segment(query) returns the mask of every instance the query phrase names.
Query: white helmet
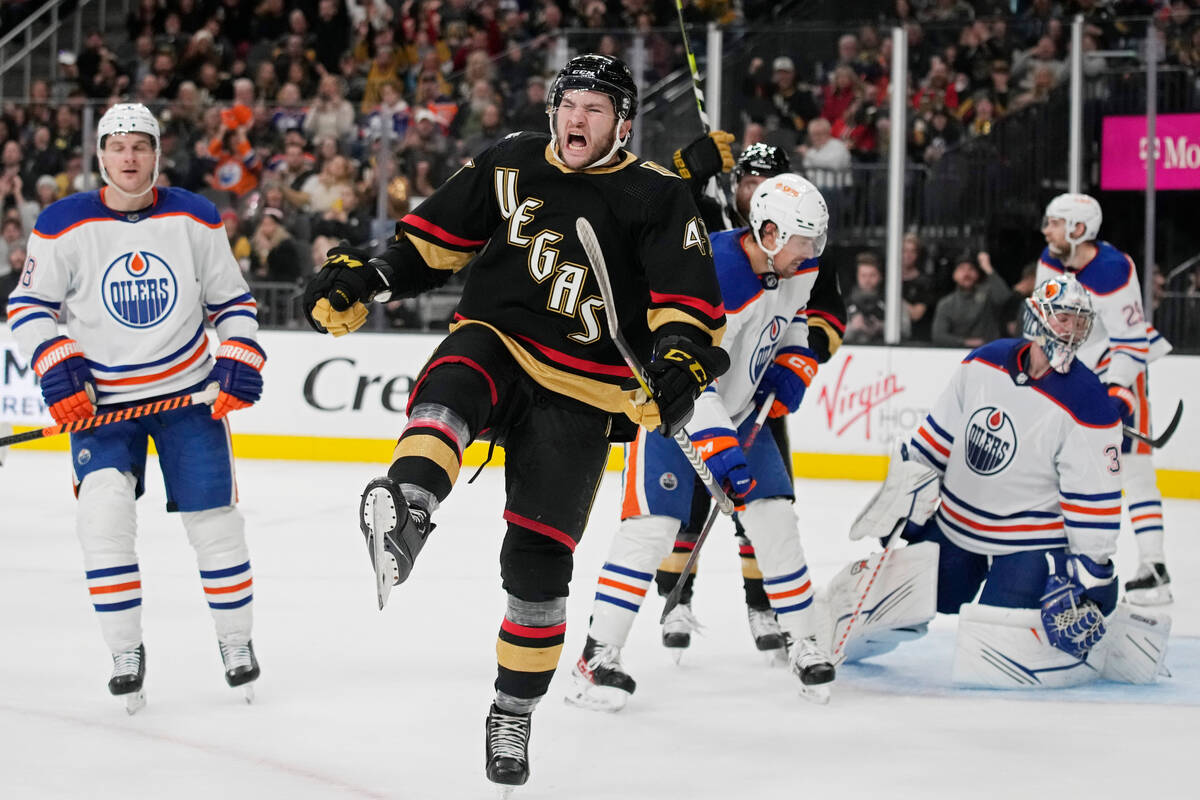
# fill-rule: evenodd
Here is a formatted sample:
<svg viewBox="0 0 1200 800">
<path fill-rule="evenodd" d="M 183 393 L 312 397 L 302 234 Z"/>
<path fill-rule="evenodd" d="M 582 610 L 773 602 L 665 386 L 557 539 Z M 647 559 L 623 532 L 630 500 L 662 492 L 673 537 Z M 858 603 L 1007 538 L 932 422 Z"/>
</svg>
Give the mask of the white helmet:
<svg viewBox="0 0 1200 800">
<path fill-rule="evenodd" d="M 118 103 L 109 108 L 97 123 L 96 138 L 97 153 L 103 150 L 104 142 L 107 136 L 120 133 L 141 133 L 150 136 L 153 142 L 155 157 L 154 170 L 150 184 L 145 191 L 132 197 L 137 197 L 147 192 L 157 183 L 160 153 L 160 126 L 152 113 L 145 105 L 138 103 Z M 102 160 L 98 159 L 102 179 L 113 189 L 123 195 L 129 196 L 126 192 L 115 186 L 109 178 Z"/>
<path fill-rule="evenodd" d="M 1023 330 L 1024 337 L 1037 343 L 1049 359 L 1051 367 L 1062 374 L 1067 372 L 1078 348 L 1087 340 L 1093 326 L 1094 310 L 1090 294 L 1072 274 L 1066 273 L 1049 278 L 1038 285 L 1026 302 Z"/>
<path fill-rule="evenodd" d="M 799 235 L 814 239 L 814 255 L 820 256 L 826 243 L 829 216 L 826 204 L 820 192 L 811 182 L 793 173 L 782 173 L 765 180 L 757 187 L 749 203 L 749 219 L 751 229 L 756 241 L 766 254 L 772 258 L 780 252 L 792 235 Z M 766 222 L 773 222 L 778 230 L 777 247 L 769 251 L 761 242 L 761 231 Z"/>
<path fill-rule="evenodd" d="M 1102 222 L 1102 211 L 1099 203 L 1090 194 L 1066 193 L 1054 197 L 1046 207 L 1042 223 L 1043 229 L 1049 219 L 1056 218 L 1064 220 L 1067 241 L 1073 254 L 1078 244 L 1096 239 Z M 1084 232 L 1078 237 L 1073 236 L 1076 226 L 1080 223 L 1084 224 Z"/>
</svg>

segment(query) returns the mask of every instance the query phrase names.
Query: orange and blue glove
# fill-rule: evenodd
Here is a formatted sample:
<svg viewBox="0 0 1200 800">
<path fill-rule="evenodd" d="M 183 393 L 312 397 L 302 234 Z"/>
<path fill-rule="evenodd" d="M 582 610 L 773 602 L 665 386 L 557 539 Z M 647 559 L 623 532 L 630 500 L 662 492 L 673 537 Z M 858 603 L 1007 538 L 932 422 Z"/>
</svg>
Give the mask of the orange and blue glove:
<svg viewBox="0 0 1200 800">
<path fill-rule="evenodd" d="M 1107 388 L 1110 402 L 1124 424 L 1132 425 L 1134 421 L 1134 414 L 1136 406 L 1136 397 L 1133 391 L 1127 387 L 1116 384 L 1109 384 Z"/>
<path fill-rule="evenodd" d="M 745 455 L 733 429 L 718 427 L 705 429 L 690 435 L 691 440 L 704 459 L 706 464 L 716 480 L 734 501 L 744 498 L 757 484 L 751 473 Z"/>
<path fill-rule="evenodd" d="M 215 364 L 207 381 L 218 383 L 219 393 L 213 405 L 212 417 L 219 420 L 231 411 L 249 407 L 261 398 L 263 383 L 261 372 L 266 360 L 265 354 L 259 345 L 251 339 L 240 337 L 232 337 L 221 343 L 217 351 Z"/>
<path fill-rule="evenodd" d="M 32 361 L 34 370 L 41 382 L 41 390 L 52 417 L 59 425 L 90 418 L 96 413 L 94 379 L 77 341 L 64 336 L 58 336 L 41 344 L 34 350 Z"/>
<path fill-rule="evenodd" d="M 776 394 L 769 414 L 772 418 L 784 416 L 789 413 L 794 413 L 799 407 L 806 391 L 816 374 L 818 365 L 815 353 L 807 347 L 790 346 L 779 349 L 773 363 L 768 366 L 755 392 L 755 401 L 761 404 L 772 391 Z"/>
</svg>

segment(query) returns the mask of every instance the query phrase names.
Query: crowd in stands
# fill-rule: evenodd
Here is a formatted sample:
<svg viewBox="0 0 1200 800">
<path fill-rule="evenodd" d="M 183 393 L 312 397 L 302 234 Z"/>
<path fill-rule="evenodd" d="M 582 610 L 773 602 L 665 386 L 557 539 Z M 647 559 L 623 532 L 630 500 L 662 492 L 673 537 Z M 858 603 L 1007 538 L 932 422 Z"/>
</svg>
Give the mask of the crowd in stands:
<svg viewBox="0 0 1200 800">
<path fill-rule="evenodd" d="M 91 168 L 83 163 L 84 106 L 91 105 L 97 118 L 107 104 L 121 100 L 146 103 L 162 122 L 161 181 L 205 193 L 221 207 L 231 245 L 248 276 L 258 281 L 297 282 L 338 239 L 365 245 L 391 232 L 378 213 L 397 215 L 418 203 L 474 154 L 515 130 L 546 130 L 546 85 L 556 66 L 553 42 L 563 29 L 586 29 L 571 37 L 571 48 L 627 55 L 628 31 L 645 31 L 650 79 L 684 65 L 681 43 L 658 30 L 677 24 L 675 4 L 660 0 L 137 0 L 120 33 L 90 31 L 78 52 L 59 53 L 56 78 L 34 80 L 28 98 L 5 101 L 0 116 L 0 291 L 24 261 L 23 243 L 43 206 L 69 193 L 97 185 Z M 996 120 L 1030 104 L 1044 103 L 1066 74 L 1070 16 L 1085 14 L 1084 53 L 1125 45 L 1121 15 L 1157 13 L 1165 61 L 1200 68 L 1199 0 L 896 0 L 861 4 L 874 21 L 845 31 L 831 54 L 780 49 L 747 59 L 735 132 L 743 146 L 764 140 L 787 148 L 795 166 L 831 195 L 851 185 L 854 165 L 884 161 L 889 137 L 890 29 L 901 24 L 908 34 L 909 90 L 908 155 L 915 164 L 931 164 L 962 139 L 989 135 Z M 994 335 L 1008 324 L 1011 290 L 983 257 L 965 257 L 948 275 L 935 275 L 918 257 L 919 241 L 903 263 L 908 339 L 959 345 Z M 684 0 L 686 22 L 788 22 L 798 4 L 760 0 Z M 878 255 L 866 252 L 857 263 L 857 284 L 845 289 L 852 301 L 851 340 L 881 340 L 877 304 L 883 269 Z M 960 325 L 965 320 L 994 316 L 997 325 Z M 408 324 L 398 310 L 395 325 Z"/>
</svg>

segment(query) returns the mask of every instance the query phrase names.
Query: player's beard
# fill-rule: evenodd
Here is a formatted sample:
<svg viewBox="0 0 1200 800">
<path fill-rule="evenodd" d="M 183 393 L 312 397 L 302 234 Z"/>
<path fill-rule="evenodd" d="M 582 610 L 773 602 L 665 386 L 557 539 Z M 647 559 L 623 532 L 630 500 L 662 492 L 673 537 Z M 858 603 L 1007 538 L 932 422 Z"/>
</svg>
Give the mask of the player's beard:
<svg viewBox="0 0 1200 800">
<path fill-rule="evenodd" d="M 1069 245 L 1063 246 L 1062 247 L 1048 243 L 1047 246 L 1051 255 L 1060 260 L 1070 257 L 1071 251 Z"/>
</svg>

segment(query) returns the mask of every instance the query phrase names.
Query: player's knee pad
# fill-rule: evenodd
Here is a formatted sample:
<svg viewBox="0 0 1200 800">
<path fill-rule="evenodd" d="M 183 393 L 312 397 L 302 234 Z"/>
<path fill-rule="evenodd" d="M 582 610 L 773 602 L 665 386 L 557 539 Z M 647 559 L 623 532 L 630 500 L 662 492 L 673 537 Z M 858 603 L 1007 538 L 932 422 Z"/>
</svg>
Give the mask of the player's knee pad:
<svg viewBox="0 0 1200 800">
<path fill-rule="evenodd" d="M 1019 609 L 969 603 L 961 606 L 952 675 L 954 682 L 963 685 L 997 688 L 1059 688 L 1083 684 L 1099 679 L 1102 670 L 1090 659 L 1080 660 L 1050 645 L 1045 634 L 1039 609 Z"/>
<path fill-rule="evenodd" d="M 573 563 L 573 553 L 561 542 L 510 522 L 508 526 L 508 531 L 501 549 L 500 559 L 503 588 L 511 595 L 529 602 L 541 602 L 568 596 Z"/>
<path fill-rule="evenodd" d="M 1171 620 L 1169 615 L 1132 607 L 1126 603 L 1119 603 L 1115 611 L 1106 620 L 1107 632 L 1092 652 L 1090 659 L 1102 664 L 1101 676 L 1107 680 L 1135 684 L 1154 684 L 1160 674 L 1168 674 L 1165 663 Z"/>
<path fill-rule="evenodd" d="M 181 516 L 189 541 L 196 552 L 202 569 L 214 561 L 235 561 L 239 563 L 248 559 L 244 530 L 244 518 L 235 506 L 224 506 L 197 512 L 182 512 Z"/>
<path fill-rule="evenodd" d="M 799 535 L 797 517 L 792 503 L 788 498 L 772 497 L 750 502 L 739 514 L 746 536 L 752 544 L 759 568 L 766 579 L 792 573 L 805 566 L 805 558 Z"/>
<path fill-rule="evenodd" d="M 86 474 L 79 488 L 76 529 L 88 566 L 109 566 L 98 562 L 114 556 L 133 556 L 136 531 L 135 479 L 132 475 L 109 468 Z"/>
<path fill-rule="evenodd" d="M 628 518 L 622 521 L 610 547 L 607 562 L 639 572 L 653 574 L 663 560 L 670 555 L 680 527 L 680 521 L 670 516 L 647 515 Z"/>
<path fill-rule="evenodd" d="M 890 651 L 903 642 L 923 636 L 936 613 L 939 546 L 936 542 L 928 541 L 891 549 L 886 562 L 875 575 L 879 552 L 846 565 L 818 595 L 818 605 L 827 612 L 818 616 L 828 627 L 827 641 L 832 650 L 850 630 L 843 648 L 847 661 L 859 660 Z M 876 578 L 866 591 L 874 573 Z"/>
</svg>

